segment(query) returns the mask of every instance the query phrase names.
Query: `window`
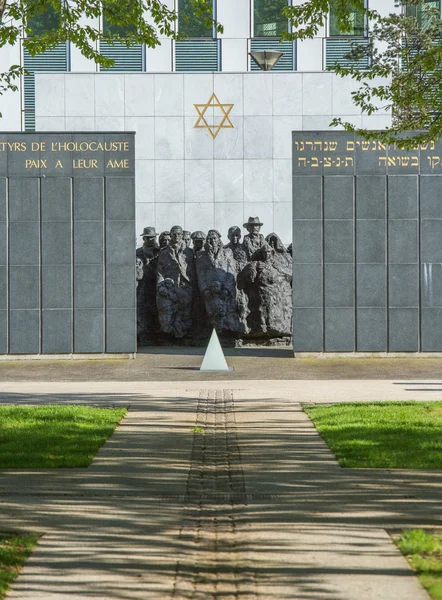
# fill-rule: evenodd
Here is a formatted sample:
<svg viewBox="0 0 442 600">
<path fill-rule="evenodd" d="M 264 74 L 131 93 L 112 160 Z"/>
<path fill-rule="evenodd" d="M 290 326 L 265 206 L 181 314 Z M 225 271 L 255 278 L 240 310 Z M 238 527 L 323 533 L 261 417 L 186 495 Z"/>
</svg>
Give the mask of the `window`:
<svg viewBox="0 0 442 600">
<path fill-rule="evenodd" d="M 214 38 L 213 26 L 207 23 L 208 14 L 206 13 L 201 16 L 196 16 L 194 7 L 190 0 L 179 0 L 178 9 L 178 29 L 180 33 L 192 38 Z M 212 3 L 212 14 L 213 12 L 213 1 Z"/>
<path fill-rule="evenodd" d="M 31 30 L 28 34 L 28 36 L 39 35 L 58 28 L 60 24 L 60 13 L 53 7 L 49 5 L 41 12 L 35 13 L 28 19 L 27 28 Z M 28 0 L 29 7 L 34 0 Z"/>
<path fill-rule="evenodd" d="M 365 18 L 364 14 L 362 10 L 354 9 L 350 15 L 350 21 L 351 27 L 350 31 L 342 32 L 339 26 L 337 18 L 333 11 L 330 12 L 329 27 L 329 33 L 330 37 L 337 36 L 365 36 Z"/>
<path fill-rule="evenodd" d="M 103 15 L 103 34 L 110 36 L 119 36 L 123 38 L 128 36 L 131 31 L 130 27 L 126 27 L 112 23 Z"/>
<path fill-rule="evenodd" d="M 283 14 L 283 10 L 287 5 L 287 0 L 254 0 L 254 37 L 280 37 L 283 32 L 288 30 L 288 20 Z"/>
<path fill-rule="evenodd" d="M 406 17 L 414 17 L 418 20 L 419 26 L 424 28 L 428 20 L 427 9 L 436 9 L 440 12 L 440 0 L 422 0 L 421 4 L 415 5 L 410 5 L 406 6 Z"/>
</svg>

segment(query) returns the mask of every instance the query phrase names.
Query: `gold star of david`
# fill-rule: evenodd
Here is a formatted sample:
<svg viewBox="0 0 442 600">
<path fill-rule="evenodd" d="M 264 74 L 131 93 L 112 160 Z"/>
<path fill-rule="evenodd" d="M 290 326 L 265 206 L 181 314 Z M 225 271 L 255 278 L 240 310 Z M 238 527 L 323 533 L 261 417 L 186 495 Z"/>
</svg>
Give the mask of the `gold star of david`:
<svg viewBox="0 0 442 600">
<path fill-rule="evenodd" d="M 214 92 L 206 104 L 193 104 L 199 116 L 193 128 L 203 128 L 208 130 L 214 140 L 222 128 L 234 128 L 229 116 L 234 104 L 221 104 Z M 210 125 L 206 120 L 205 115 L 206 111 L 211 107 L 220 109 L 222 114 L 222 118 L 220 123 L 216 125 L 214 124 Z"/>
</svg>

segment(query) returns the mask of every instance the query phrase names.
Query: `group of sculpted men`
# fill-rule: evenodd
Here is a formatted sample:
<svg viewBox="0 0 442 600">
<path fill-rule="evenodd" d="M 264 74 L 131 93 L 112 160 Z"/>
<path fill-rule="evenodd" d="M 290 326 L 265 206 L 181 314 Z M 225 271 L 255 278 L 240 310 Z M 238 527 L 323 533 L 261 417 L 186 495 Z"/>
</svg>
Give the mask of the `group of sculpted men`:
<svg viewBox="0 0 442 600">
<path fill-rule="evenodd" d="M 179 339 L 203 339 L 214 326 L 218 333 L 227 334 L 235 338 L 249 337 L 270 338 L 291 335 L 292 299 L 292 260 L 290 250 L 286 249 L 277 235 L 273 233 L 265 237 L 260 232 L 262 225 L 258 217 L 250 217 L 244 225 L 248 232 L 241 243 L 241 229 L 237 226 L 230 227 L 228 233 L 229 243 L 224 245 L 220 233 L 214 229 L 209 230 L 206 236 L 201 230 L 191 233 L 177 225 L 157 236 L 154 227 L 145 227 L 142 235 L 144 244 L 137 249 L 137 315 L 139 344 L 144 345 L 155 342 L 157 336 L 163 334 Z"/>
</svg>

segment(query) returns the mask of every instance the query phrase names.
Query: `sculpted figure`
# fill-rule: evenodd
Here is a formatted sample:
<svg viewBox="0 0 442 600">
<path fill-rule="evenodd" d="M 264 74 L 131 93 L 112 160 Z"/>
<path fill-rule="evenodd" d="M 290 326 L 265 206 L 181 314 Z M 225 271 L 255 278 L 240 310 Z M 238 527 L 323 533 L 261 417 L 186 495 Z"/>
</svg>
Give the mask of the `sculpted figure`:
<svg viewBox="0 0 442 600">
<path fill-rule="evenodd" d="M 139 282 L 142 280 L 143 276 L 143 269 L 144 265 L 143 264 L 143 260 L 140 258 L 136 258 L 136 286 L 138 289 Z"/>
<path fill-rule="evenodd" d="M 272 233 L 267 235 L 265 239 L 266 241 L 274 251 L 274 260 L 278 263 L 281 270 L 287 269 L 291 274 L 292 270 L 292 258 L 288 251 L 285 247 L 276 233 Z"/>
<path fill-rule="evenodd" d="M 147 259 L 151 260 L 153 258 L 157 255 L 159 251 L 159 247 L 156 241 L 157 234 L 154 227 L 145 227 L 141 235 L 143 239 L 143 245 L 136 250 L 136 257 L 142 258 L 143 260 Z"/>
<path fill-rule="evenodd" d="M 154 341 L 158 328 L 158 323 L 156 298 L 157 257 L 160 250 L 156 240 L 157 235 L 154 227 L 145 227 L 141 235 L 143 238 L 143 246 L 136 249 L 136 258 L 142 261 L 143 267 L 143 275 L 137 287 L 137 322 L 138 338 L 140 345 L 146 345 Z"/>
<path fill-rule="evenodd" d="M 206 340 L 210 332 L 210 328 L 205 307 L 205 301 L 198 289 L 198 293 L 194 294 L 193 311 L 193 337 L 197 339 Z M 193 245 L 193 249 L 195 264 L 197 255 L 203 248 L 206 237 L 205 233 L 199 230 L 192 233 L 191 237 Z"/>
<path fill-rule="evenodd" d="M 228 236 L 229 242 L 224 248 L 231 250 L 235 261 L 237 275 L 246 265 L 248 261 L 247 256 L 242 243 L 240 241 L 242 236 L 240 227 L 236 226 L 231 226 L 228 231 Z M 246 333 L 247 331 L 248 300 L 245 292 L 237 286 L 237 303 L 240 321 L 243 323 Z"/>
<path fill-rule="evenodd" d="M 225 247 L 226 249 L 230 249 L 237 264 L 238 270 L 243 268 L 247 262 L 247 255 L 242 243 L 240 241 L 242 236 L 241 232 L 240 227 L 236 226 L 231 226 L 228 231 L 228 235 L 229 243 Z"/>
<path fill-rule="evenodd" d="M 241 321 L 237 300 L 236 273 L 236 266 L 231 250 L 223 248 L 220 232 L 211 229 L 207 235 L 203 250 L 196 254 L 196 266 L 199 290 L 204 299 L 206 311 L 210 322 L 218 331 L 229 331 L 237 333 L 245 333 L 245 323 Z"/>
<path fill-rule="evenodd" d="M 193 250 L 195 254 L 199 251 L 203 249 L 204 243 L 206 236 L 204 232 L 197 230 L 199 231 L 196 231 L 191 234 L 191 238 L 193 245 Z"/>
<path fill-rule="evenodd" d="M 183 237 L 183 229 L 179 226 L 173 226 L 170 231 L 170 244 L 162 249 L 158 257 L 157 297 L 158 313 L 161 330 L 178 338 L 184 337 L 192 327 L 192 307 L 193 291 L 196 284 L 193 251 L 184 244 Z"/>
<path fill-rule="evenodd" d="M 186 247 L 190 247 L 191 243 L 191 232 L 186 230 L 184 230 L 183 233 L 183 240 L 186 246 Z"/>
<path fill-rule="evenodd" d="M 247 265 L 238 276 L 238 284 L 246 291 L 249 301 L 249 308 L 248 323 L 251 333 L 258 335 L 263 334 L 267 337 L 289 335 L 291 331 L 292 297 L 291 284 L 292 276 L 287 269 L 281 269 L 279 264 L 275 257 L 274 249 L 265 243 L 256 254 L 256 259 Z"/>
<path fill-rule="evenodd" d="M 243 241 L 243 245 L 248 261 L 255 260 L 255 253 L 262 247 L 265 242 L 265 238 L 260 232 L 261 228 L 263 224 L 258 217 L 249 217 L 248 221 L 244 223 L 244 227 L 250 232 L 245 236 Z"/>
<path fill-rule="evenodd" d="M 168 231 L 163 231 L 159 236 L 159 245 L 160 249 L 162 249 L 170 244 L 170 232 Z"/>
</svg>

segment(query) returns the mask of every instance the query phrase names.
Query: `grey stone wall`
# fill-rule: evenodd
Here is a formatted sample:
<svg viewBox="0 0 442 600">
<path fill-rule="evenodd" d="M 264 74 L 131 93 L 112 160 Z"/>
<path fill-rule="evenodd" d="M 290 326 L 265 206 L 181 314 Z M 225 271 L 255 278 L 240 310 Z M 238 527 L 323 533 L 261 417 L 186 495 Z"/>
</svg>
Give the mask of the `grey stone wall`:
<svg viewBox="0 0 442 600">
<path fill-rule="evenodd" d="M 135 217 L 134 134 L 80 134 L 53 133 L 49 134 L 0 134 L 0 353 L 6 354 L 136 352 L 135 275 Z"/>
<path fill-rule="evenodd" d="M 400 150 L 394 145 L 387 147 L 377 142 L 366 142 L 344 132 L 294 132 L 293 137 L 293 291 L 293 342 L 295 352 L 441 352 L 442 346 L 442 142 L 431 143 L 409 151 Z"/>
</svg>

